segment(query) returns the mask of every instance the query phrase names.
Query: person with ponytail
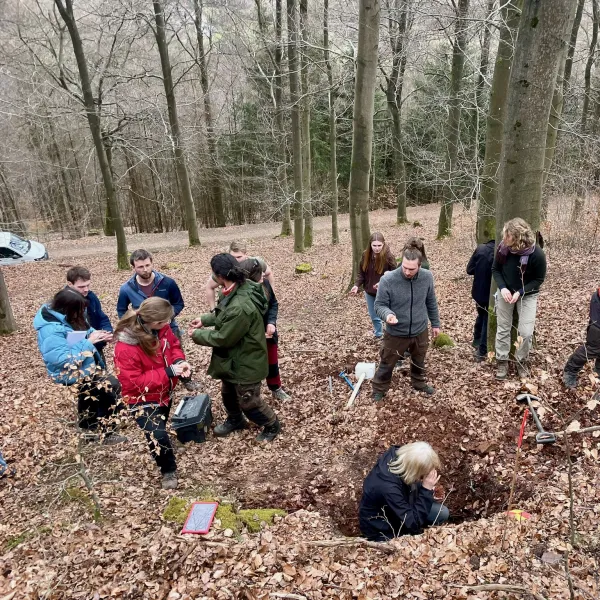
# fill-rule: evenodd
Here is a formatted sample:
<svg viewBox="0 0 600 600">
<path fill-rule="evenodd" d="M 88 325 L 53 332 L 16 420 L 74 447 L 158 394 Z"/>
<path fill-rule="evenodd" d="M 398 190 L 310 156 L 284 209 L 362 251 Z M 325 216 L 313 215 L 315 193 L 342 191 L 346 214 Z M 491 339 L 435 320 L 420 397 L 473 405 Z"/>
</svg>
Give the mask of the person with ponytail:
<svg viewBox="0 0 600 600">
<path fill-rule="evenodd" d="M 401 251 L 402 256 L 405 250 L 411 249 L 416 250 L 420 253 L 422 257 L 422 261 L 420 267 L 421 269 L 430 270 L 430 264 L 428 259 L 426 253 L 423 241 L 421 238 L 414 236 L 409 237 Z"/>
<path fill-rule="evenodd" d="M 369 313 L 373 326 L 373 333 L 376 339 L 381 339 L 383 335 L 383 328 L 381 319 L 377 316 L 374 306 L 378 287 L 382 276 L 387 272 L 396 269 L 396 261 L 385 241 L 383 234 L 376 232 L 370 236 L 369 245 L 363 253 L 355 284 L 349 293 L 356 295 L 362 285 Z"/>
<path fill-rule="evenodd" d="M 137 310 L 130 309 L 120 320 L 115 330 L 116 342 L 114 360 L 124 398 L 132 410 L 137 424 L 144 431 L 152 454 L 162 473 L 162 489 L 173 489 L 177 487 L 176 463 L 172 445 L 166 428 L 171 402 L 171 395 L 181 376 L 188 377 L 192 371 L 186 360 L 180 342 L 170 326 L 175 312 L 168 300 L 155 296 L 143 301 Z"/>
<path fill-rule="evenodd" d="M 214 278 L 222 288 L 218 303 L 214 310 L 192 321 L 188 333 L 195 343 L 213 348 L 208 375 L 222 381 L 222 397 L 227 416 L 226 421 L 214 428 L 214 435 L 224 437 L 238 430 L 247 429 L 248 420 L 263 428 L 257 437 L 257 441 L 271 441 L 280 433 L 280 424 L 276 414 L 261 396 L 261 383 L 268 375 L 267 348 L 263 315 L 267 309 L 268 304 L 261 286 L 246 279 L 246 273 L 235 258 L 229 254 L 222 253 L 212 257 L 211 267 Z"/>
</svg>

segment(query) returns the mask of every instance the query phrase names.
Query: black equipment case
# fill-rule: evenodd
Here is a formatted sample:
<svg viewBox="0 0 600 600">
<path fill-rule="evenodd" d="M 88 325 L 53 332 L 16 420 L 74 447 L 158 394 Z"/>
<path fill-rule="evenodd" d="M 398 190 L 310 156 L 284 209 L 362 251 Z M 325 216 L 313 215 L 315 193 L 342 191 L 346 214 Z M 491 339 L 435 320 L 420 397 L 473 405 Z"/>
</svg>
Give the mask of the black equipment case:
<svg viewBox="0 0 600 600">
<path fill-rule="evenodd" d="M 201 394 L 196 396 L 187 396 L 182 399 L 172 416 L 172 426 L 176 433 L 178 440 L 183 443 L 193 442 L 200 443 L 205 441 L 208 430 L 212 422 L 211 400 L 208 394 Z"/>
</svg>

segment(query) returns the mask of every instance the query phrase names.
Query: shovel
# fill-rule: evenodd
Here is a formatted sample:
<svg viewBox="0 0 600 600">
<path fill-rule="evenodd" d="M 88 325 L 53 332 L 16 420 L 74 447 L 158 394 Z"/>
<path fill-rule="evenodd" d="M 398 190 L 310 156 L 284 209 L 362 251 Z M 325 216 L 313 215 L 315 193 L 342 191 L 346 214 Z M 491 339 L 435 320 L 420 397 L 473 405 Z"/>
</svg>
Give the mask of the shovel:
<svg viewBox="0 0 600 600">
<path fill-rule="evenodd" d="M 358 377 L 358 381 L 353 391 L 347 404 L 346 405 L 346 409 L 352 407 L 354 403 L 359 391 L 362 384 L 365 379 L 372 379 L 375 374 L 376 363 L 367 363 L 361 362 L 356 365 L 355 371 L 355 375 Z"/>
<path fill-rule="evenodd" d="M 537 444 L 552 444 L 556 442 L 556 438 L 555 434 L 544 430 L 542 425 L 534 408 L 531 404 L 531 401 L 540 401 L 537 397 L 528 393 L 522 393 L 517 396 L 516 401 L 519 404 L 527 404 L 536 425 L 538 432 L 535 439 Z"/>
</svg>

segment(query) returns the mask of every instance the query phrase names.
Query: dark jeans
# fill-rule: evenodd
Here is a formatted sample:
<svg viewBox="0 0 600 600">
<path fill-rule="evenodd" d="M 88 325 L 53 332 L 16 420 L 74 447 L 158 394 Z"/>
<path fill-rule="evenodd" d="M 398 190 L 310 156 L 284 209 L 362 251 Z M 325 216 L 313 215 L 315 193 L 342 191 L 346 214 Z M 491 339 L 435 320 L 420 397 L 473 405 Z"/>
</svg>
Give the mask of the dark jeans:
<svg viewBox="0 0 600 600">
<path fill-rule="evenodd" d="M 431 508 L 430 512 L 427 518 L 427 525 L 439 525 L 445 523 L 449 518 L 449 512 L 448 508 L 444 505 L 434 501 Z"/>
<path fill-rule="evenodd" d="M 478 304 L 476 305 L 477 313 L 477 317 L 475 322 L 473 338 L 474 338 L 473 344 L 477 349 L 479 356 L 485 357 L 487 353 L 488 317 L 488 307 L 483 307 Z"/>
<path fill-rule="evenodd" d="M 222 381 L 222 398 L 228 417 L 235 421 L 241 420 L 244 414 L 251 421 L 260 426 L 272 425 L 278 418 L 272 408 L 266 404 L 261 395 L 261 382 L 253 384 L 235 384 L 231 382 Z"/>
<path fill-rule="evenodd" d="M 149 448 L 162 474 L 169 473 L 176 471 L 176 463 L 172 445 L 166 427 L 169 414 L 169 406 L 146 406 L 133 409 L 136 422 L 145 433 Z"/>
<path fill-rule="evenodd" d="M 117 403 L 120 396 L 121 388 L 120 384 L 114 376 L 110 375 L 95 375 L 78 384 L 78 401 L 79 427 L 88 430 L 97 430 L 100 424 L 103 428 L 110 430 L 114 429 L 108 421 L 106 424 L 98 423 L 104 419 L 108 419 L 120 409 Z"/>
<path fill-rule="evenodd" d="M 405 351 L 410 352 L 411 368 L 411 384 L 416 389 L 422 389 L 426 386 L 425 369 L 425 359 L 429 341 L 428 330 L 424 331 L 416 337 L 405 338 L 393 336 L 386 330 L 383 335 L 383 343 L 380 352 L 380 362 L 372 382 L 373 392 L 385 394 L 389 389 L 394 368 L 399 359 L 404 356 Z"/>
<path fill-rule="evenodd" d="M 580 370 L 584 367 L 587 361 L 594 359 L 596 372 L 600 370 L 600 328 L 595 325 L 589 325 L 586 337 L 586 342 L 578 347 L 569 359 L 565 367 L 565 371 L 574 375 L 578 374 Z"/>
</svg>

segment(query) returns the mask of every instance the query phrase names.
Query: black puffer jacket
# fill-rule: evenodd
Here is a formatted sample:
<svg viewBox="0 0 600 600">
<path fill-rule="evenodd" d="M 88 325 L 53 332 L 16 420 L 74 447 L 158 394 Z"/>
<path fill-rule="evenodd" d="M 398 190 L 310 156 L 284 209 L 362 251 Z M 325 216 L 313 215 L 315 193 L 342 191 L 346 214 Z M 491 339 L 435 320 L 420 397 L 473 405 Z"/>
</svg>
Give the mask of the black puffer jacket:
<svg viewBox="0 0 600 600">
<path fill-rule="evenodd" d="M 488 308 L 492 276 L 492 267 L 494 256 L 495 241 L 491 240 L 484 244 L 478 245 L 467 265 L 467 274 L 474 276 L 472 288 L 472 297 L 478 305 Z"/>
<path fill-rule="evenodd" d="M 398 476 L 389 471 L 389 463 L 395 459 L 398 446 L 392 446 L 380 458 L 365 480 L 363 486 L 363 494 L 359 508 L 359 525 L 364 538 L 375 541 L 385 541 L 401 535 L 420 533 L 427 523 L 427 519 L 433 503 L 433 491 L 425 488 L 419 482 L 410 487 Z"/>
</svg>

